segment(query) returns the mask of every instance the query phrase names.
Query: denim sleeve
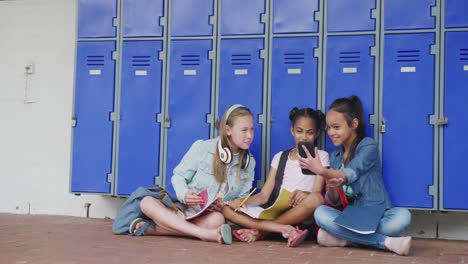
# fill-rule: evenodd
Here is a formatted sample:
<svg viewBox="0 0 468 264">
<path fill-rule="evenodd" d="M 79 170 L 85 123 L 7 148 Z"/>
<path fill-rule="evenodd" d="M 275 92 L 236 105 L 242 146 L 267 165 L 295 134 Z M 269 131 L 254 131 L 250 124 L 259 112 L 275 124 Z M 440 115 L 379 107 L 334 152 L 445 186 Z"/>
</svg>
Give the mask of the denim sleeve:
<svg viewBox="0 0 468 264">
<path fill-rule="evenodd" d="M 248 171 L 248 177 L 247 175 L 246 179 L 242 179 L 242 180 L 239 193 L 239 198 L 242 198 L 248 195 L 253 183 L 254 178 L 255 170 L 256 163 L 252 155 L 251 159 L 252 159 L 249 164 Z"/>
<path fill-rule="evenodd" d="M 197 170 L 199 165 L 200 159 L 204 156 L 203 153 L 207 151 L 203 147 L 203 140 L 198 140 L 193 143 L 191 147 L 188 151 L 184 156 L 179 164 L 174 168 L 173 175 L 171 179 L 172 184 L 177 196 L 178 200 L 185 204 L 185 195 L 188 189 L 188 183 L 190 183 Z"/>
<path fill-rule="evenodd" d="M 371 168 L 380 162 L 378 148 L 376 143 L 374 142 L 371 143 L 361 142 L 356 149 L 355 155 L 351 161 L 347 164 L 343 170 L 345 174 L 347 179 L 347 183 L 350 184 L 354 182 L 362 175 Z"/>
<path fill-rule="evenodd" d="M 338 207 L 342 205 L 341 200 L 342 199 L 338 199 L 338 201 L 336 203 L 332 202 L 328 195 L 328 190 L 325 194 L 325 199 L 327 203 L 333 207 Z"/>
</svg>

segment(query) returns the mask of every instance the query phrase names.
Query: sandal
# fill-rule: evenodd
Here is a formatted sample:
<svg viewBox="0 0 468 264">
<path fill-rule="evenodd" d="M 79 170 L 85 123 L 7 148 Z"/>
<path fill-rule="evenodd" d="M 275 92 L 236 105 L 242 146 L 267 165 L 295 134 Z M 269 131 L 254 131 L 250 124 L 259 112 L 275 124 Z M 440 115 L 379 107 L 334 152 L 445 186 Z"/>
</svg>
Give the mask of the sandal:
<svg viewBox="0 0 468 264">
<path fill-rule="evenodd" d="M 131 223 L 128 230 L 129 234 L 129 235 L 136 236 L 140 236 L 144 235 L 144 233 L 150 226 L 153 230 L 155 228 L 155 224 L 152 221 L 146 220 L 142 218 L 135 218 Z M 135 233 L 136 226 L 143 221 L 144 223 Z"/>
<path fill-rule="evenodd" d="M 295 247 L 299 245 L 303 242 L 306 237 L 308 233 L 308 230 L 301 230 L 296 226 L 295 228 L 287 229 L 289 230 L 284 230 L 282 233 L 283 237 L 288 239 L 287 245 L 289 246 L 287 247 Z M 294 232 L 295 236 L 291 237 Z"/>
<path fill-rule="evenodd" d="M 265 235 L 260 233 L 257 229 L 239 229 L 237 230 L 233 230 L 232 233 L 237 239 L 243 242 L 248 242 L 242 238 L 241 234 L 245 232 L 250 235 L 251 235 L 255 236 L 255 240 L 251 242 L 262 240 L 265 238 Z M 244 230 L 242 233 L 238 231 L 243 230 Z"/>
</svg>

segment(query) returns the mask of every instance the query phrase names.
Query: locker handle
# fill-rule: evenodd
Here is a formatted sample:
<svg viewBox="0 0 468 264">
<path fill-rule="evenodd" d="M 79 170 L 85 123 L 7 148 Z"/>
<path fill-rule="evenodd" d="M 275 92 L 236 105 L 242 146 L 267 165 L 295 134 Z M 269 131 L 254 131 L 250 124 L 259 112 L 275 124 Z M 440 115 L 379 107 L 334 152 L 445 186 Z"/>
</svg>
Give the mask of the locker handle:
<svg viewBox="0 0 468 264">
<path fill-rule="evenodd" d="M 220 119 L 217 115 L 215 119 L 214 125 L 217 130 L 219 130 L 220 124 Z"/>
<path fill-rule="evenodd" d="M 170 128 L 171 124 L 171 120 L 169 115 L 167 115 L 164 120 L 164 127 L 169 128 Z"/>
<path fill-rule="evenodd" d="M 437 119 L 436 124 L 436 125 L 441 126 L 447 125 L 448 123 L 448 118 L 439 118 L 441 119 Z"/>
<path fill-rule="evenodd" d="M 380 128 L 380 133 L 385 133 L 386 131 L 386 121 L 384 117 L 383 116 L 381 121 Z"/>
</svg>

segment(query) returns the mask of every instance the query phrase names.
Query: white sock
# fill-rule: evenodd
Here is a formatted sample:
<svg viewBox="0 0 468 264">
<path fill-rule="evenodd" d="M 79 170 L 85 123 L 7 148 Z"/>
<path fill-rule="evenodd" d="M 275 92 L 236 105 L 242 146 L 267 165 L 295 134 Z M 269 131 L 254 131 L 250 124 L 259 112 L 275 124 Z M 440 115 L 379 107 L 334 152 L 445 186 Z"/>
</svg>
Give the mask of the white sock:
<svg viewBox="0 0 468 264">
<path fill-rule="evenodd" d="M 412 237 L 409 236 L 405 237 L 387 237 L 384 242 L 385 247 L 389 250 L 400 255 L 408 255 L 410 250 L 411 244 L 411 238 Z"/>
<path fill-rule="evenodd" d="M 349 242 L 345 240 L 338 238 L 330 234 L 326 231 L 324 229 L 320 228 L 318 232 L 317 239 L 318 244 L 322 246 L 331 247 L 343 247 L 349 245 Z"/>
</svg>

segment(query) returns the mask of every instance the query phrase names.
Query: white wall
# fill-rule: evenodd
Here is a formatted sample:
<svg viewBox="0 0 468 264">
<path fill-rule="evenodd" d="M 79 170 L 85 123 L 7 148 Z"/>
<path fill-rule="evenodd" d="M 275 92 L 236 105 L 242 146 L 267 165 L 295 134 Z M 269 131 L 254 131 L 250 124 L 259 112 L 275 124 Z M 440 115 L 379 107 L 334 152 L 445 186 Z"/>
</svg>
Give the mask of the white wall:
<svg viewBox="0 0 468 264">
<path fill-rule="evenodd" d="M 24 0 L 22 1 L 0 1 L 0 193 L 0 213 L 39 214 L 86 216 L 85 203 L 92 203 L 89 212 L 90 217 L 101 218 L 107 217 L 114 218 L 123 199 L 96 195 L 86 195 L 76 196 L 69 193 L 71 137 L 71 117 L 73 101 L 73 83 L 76 25 L 76 2 L 69 0 Z M 433 213 L 422 211 L 413 211 L 413 223 L 410 233 L 418 237 L 468 240 L 468 213 Z M 26 78 L 24 67 L 34 61 L 35 73 Z M 28 81 L 28 93 L 25 98 L 26 81 Z"/>
<path fill-rule="evenodd" d="M 114 217 L 123 199 L 93 195 L 76 196 L 69 193 L 70 158 L 71 144 L 71 117 L 73 101 L 73 83 L 76 25 L 76 2 L 69 0 L 25 0 L 21 1 L 0 1 L 0 189 L 0 212 L 86 216 L 85 203 L 91 203 L 90 217 Z M 31 62 L 35 63 L 35 73 L 29 76 L 28 83 L 29 95 L 25 104 L 26 76 L 24 66 Z"/>
</svg>

